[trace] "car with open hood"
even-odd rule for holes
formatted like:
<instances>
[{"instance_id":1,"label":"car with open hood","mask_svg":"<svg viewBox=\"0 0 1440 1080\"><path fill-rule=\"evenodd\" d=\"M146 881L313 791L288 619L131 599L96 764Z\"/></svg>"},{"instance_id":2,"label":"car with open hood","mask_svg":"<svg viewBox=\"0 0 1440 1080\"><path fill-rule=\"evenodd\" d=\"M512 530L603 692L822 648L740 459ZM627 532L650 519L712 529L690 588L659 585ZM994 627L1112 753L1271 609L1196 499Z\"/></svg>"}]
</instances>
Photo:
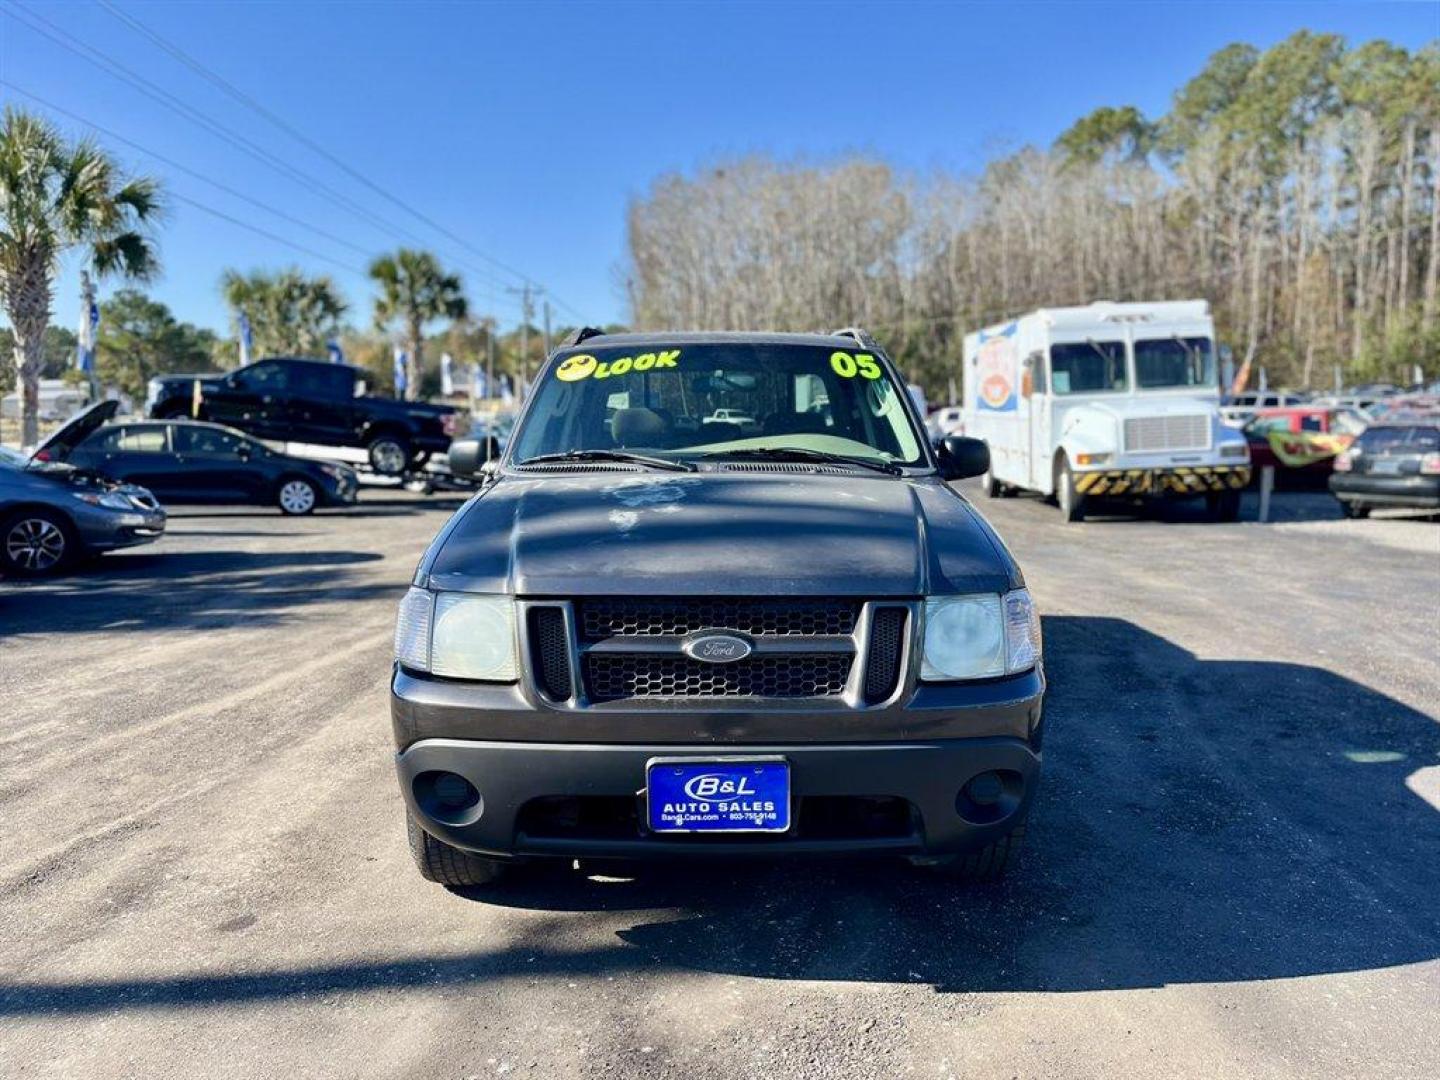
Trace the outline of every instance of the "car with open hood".
<instances>
[{"instance_id":1,"label":"car with open hood","mask_svg":"<svg viewBox=\"0 0 1440 1080\"><path fill-rule=\"evenodd\" d=\"M136 485L114 482L94 473L0 448L0 576L35 577L61 572L84 556L151 543L163 536L167 514L148 490ZM106 403L113 413L114 403Z\"/></svg>"},{"instance_id":2,"label":"car with open hood","mask_svg":"<svg viewBox=\"0 0 1440 1080\"><path fill-rule=\"evenodd\" d=\"M103 402L75 418L36 450L37 460L68 463L78 469L119 482L144 485L164 504L249 505L275 506L285 514L304 515L318 508L350 505L355 502L359 483L355 472L344 465L285 455L238 431L203 421L126 419L115 423L116 402Z\"/></svg>"},{"instance_id":3,"label":"car with open hood","mask_svg":"<svg viewBox=\"0 0 1440 1080\"><path fill-rule=\"evenodd\" d=\"M397 619L390 706L413 859L425 877L454 886L486 884L517 860L852 854L895 855L977 879L999 875L1016 857L1041 767L1043 675L1039 619L1019 568L993 529L949 481L986 472L989 454L979 441L952 435L933 449L902 378L876 342L859 330L824 334L606 334L580 330L543 368L512 436L482 489L444 527L423 555Z\"/></svg>"}]
</instances>

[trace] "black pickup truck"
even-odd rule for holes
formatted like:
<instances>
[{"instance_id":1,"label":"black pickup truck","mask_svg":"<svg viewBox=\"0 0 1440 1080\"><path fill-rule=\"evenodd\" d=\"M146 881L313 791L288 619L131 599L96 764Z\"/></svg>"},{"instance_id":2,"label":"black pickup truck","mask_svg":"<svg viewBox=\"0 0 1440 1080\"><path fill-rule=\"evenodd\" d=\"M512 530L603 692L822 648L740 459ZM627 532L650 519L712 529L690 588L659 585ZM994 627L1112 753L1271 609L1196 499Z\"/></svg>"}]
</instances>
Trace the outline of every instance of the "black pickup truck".
<instances>
[{"instance_id":1,"label":"black pickup truck","mask_svg":"<svg viewBox=\"0 0 1440 1080\"><path fill-rule=\"evenodd\" d=\"M154 419L189 417L227 425L263 439L367 450L372 469L386 475L398 475L422 465L431 453L447 451L455 428L455 408L364 395L363 372L351 366L310 359L267 358L227 374L171 375L149 381L146 412Z\"/></svg>"}]
</instances>

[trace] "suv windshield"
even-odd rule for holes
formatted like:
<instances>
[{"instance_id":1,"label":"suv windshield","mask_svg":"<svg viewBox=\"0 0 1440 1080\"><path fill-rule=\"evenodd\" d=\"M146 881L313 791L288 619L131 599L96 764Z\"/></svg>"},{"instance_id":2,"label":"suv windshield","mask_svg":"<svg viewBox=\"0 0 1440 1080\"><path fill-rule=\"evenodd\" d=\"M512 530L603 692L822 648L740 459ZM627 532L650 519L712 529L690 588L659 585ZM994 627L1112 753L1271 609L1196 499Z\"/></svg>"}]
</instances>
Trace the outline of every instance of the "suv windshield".
<instances>
[{"instance_id":1,"label":"suv windshield","mask_svg":"<svg viewBox=\"0 0 1440 1080\"><path fill-rule=\"evenodd\" d=\"M580 348L562 354L543 376L515 440L513 458L517 464L545 455L582 451L622 451L681 460L780 449L793 449L902 465L925 465L922 442L904 406L904 392L873 353L815 345L774 343L681 343L669 348L656 345Z\"/></svg>"},{"instance_id":2,"label":"suv windshield","mask_svg":"<svg viewBox=\"0 0 1440 1080\"><path fill-rule=\"evenodd\" d=\"M1136 380L1138 389L1160 389L1194 387L1213 388L1216 384L1216 366L1213 344L1209 338L1201 337L1136 340L1134 346Z\"/></svg>"}]
</instances>

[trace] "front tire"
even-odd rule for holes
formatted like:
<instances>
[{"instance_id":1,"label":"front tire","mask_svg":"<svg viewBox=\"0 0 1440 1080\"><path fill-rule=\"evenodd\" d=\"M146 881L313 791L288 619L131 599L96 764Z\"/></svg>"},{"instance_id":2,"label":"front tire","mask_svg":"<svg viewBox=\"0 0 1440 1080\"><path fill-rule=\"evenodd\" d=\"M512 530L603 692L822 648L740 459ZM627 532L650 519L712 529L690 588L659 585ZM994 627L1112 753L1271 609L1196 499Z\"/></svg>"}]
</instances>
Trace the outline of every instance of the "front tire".
<instances>
[{"instance_id":1,"label":"front tire","mask_svg":"<svg viewBox=\"0 0 1440 1080\"><path fill-rule=\"evenodd\" d=\"M978 884L998 881L1014 869L1018 863L1028 823L1022 820L1001 837L976 851L946 857L925 866L930 872L953 881L969 884Z\"/></svg>"},{"instance_id":2,"label":"front tire","mask_svg":"<svg viewBox=\"0 0 1440 1080\"><path fill-rule=\"evenodd\" d=\"M988 469L981 478L982 490L987 497L993 499L1001 497L1006 489L994 476L992 470Z\"/></svg>"},{"instance_id":3,"label":"front tire","mask_svg":"<svg viewBox=\"0 0 1440 1080\"><path fill-rule=\"evenodd\" d=\"M298 477L291 477L283 480L277 492L277 504L284 514L302 516L313 512L319 501L319 493L315 485L309 480Z\"/></svg>"},{"instance_id":4,"label":"front tire","mask_svg":"<svg viewBox=\"0 0 1440 1080\"><path fill-rule=\"evenodd\" d=\"M1076 490L1074 475L1069 466L1068 461L1062 457L1056 465L1055 488L1056 501L1062 516L1062 520L1069 524L1084 521L1086 496Z\"/></svg>"},{"instance_id":5,"label":"front tire","mask_svg":"<svg viewBox=\"0 0 1440 1080\"><path fill-rule=\"evenodd\" d=\"M1369 517L1371 512L1371 508L1362 504L1351 502L1341 502L1341 507L1343 516L1348 519L1365 519Z\"/></svg>"},{"instance_id":6,"label":"front tire","mask_svg":"<svg viewBox=\"0 0 1440 1080\"><path fill-rule=\"evenodd\" d=\"M381 475L398 476L404 473L411 459L410 448L405 440L395 435L382 434L371 440L367 447L369 462L373 470Z\"/></svg>"},{"instance_id":7,"label":"front tire","mask_svg":"<svg viewBox=\"0 0 1440 1080\"><path fill-rule=\"evenodd\" d=\"M58 512L41 507L17 512L0 522L0 567L9 575L20 577L39 577L58 572L71 563L78 555L78 539L71 523Z\"/></svg>"},{"instance_id":8,"label":"front tire","mask_svg":"<svg viewBox=\"0 0 1440 1080\"><path fill-rule=\"evenodd\" d=\"M1207 511L1213 521L1223 523L1232 523L1239 520L1241 501L1240 491L1229 490L1223 492L1212 494L1206 496Z\"/></svg>"},{"instance_id":9,"label":"front tire","mask_svg":"<svg viewBox=\"0 0 1440 1080\"><path fill-rule=\"evenodd\" d=\"M410 853L420 874L425 880L453 887L473 887L491 884L503 876L508 867L504 862L479 856L440 841L426 832L407 813L407 835Z\"/></svg>"}]
</instances>

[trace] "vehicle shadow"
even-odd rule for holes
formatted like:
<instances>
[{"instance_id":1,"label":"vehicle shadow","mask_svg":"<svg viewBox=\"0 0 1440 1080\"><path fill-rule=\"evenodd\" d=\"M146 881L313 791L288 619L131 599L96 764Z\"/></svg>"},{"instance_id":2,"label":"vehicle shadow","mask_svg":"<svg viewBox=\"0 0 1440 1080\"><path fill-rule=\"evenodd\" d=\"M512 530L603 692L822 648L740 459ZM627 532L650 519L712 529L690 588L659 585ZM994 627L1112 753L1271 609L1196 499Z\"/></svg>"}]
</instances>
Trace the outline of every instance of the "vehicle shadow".
<instances>
[{"instance_id":1,"label":"vehicle shadow","mask_svg":"<svg viewBox=\"0 0 1440 1080\"><path fill-rule=\"evenodd\" d=\"M1003 885L965 889L886 863L883 873L859 863L647 867L628 878L556 882L551 875L472 895L479 901L540 909L663 912L618 934L643 955L635 961L760 977L931 983L940 990L1076 990L1291 977L1415 962L1440 957L1440 808L1406 783L1440 791L1440 727L1435 719L1333 672L1287 663L1204 660L1126 621L1101 618L1051 617L1044 620L1051 690L1047 699L1046 772L1021 870Z\"/></svg>"},{"instance_id":2,"label":"vehicle shadow","mask_svg":"<svg viewBox=\"0 0 1440 1080\"><path fill-rule=\"evenodd\" d=\"M288 613L317 602L363 600L404 591L393 583L360 583L352 569L384 558L380 553L337 550L278 552L206 550L183 552L133 552L78 564L61 577L31 581L7 581L0 591L0 636L49 633L118 632L143 627L148 631L189 630L229 626L242 619L250 625L277 622Z\"/></svg>"},{"instance_id":3,"label":"vehicle shadow","mask_svg":"<svg viewBox=\"0 0 1440 1080\"><path fill-rule=\"evenodd\" d=\"M347 992L434 992L444 986L679 970L762 978L928 984L938 992L1070 992L1319 975L1430 961L1440 955L1440 778L1440 731L1434 718L1352 680L1321 669L1289 663L1203 659L1125 620L1059 616L1044 620L1051 687L1047 702L1046 770L1026 856L1014 877L999 885L966 889L890 862L655 864L624 876L582 877L556 869L516 875L500 887L459 893L478 905L502 905L612 924L630 922L602 944L576 947L582 925L557 934L554 919L504 945L235 972L202 968L173 976L0 982L0 1015L33 1016L215 1006Z\"/></svg>"}]
</instances>

